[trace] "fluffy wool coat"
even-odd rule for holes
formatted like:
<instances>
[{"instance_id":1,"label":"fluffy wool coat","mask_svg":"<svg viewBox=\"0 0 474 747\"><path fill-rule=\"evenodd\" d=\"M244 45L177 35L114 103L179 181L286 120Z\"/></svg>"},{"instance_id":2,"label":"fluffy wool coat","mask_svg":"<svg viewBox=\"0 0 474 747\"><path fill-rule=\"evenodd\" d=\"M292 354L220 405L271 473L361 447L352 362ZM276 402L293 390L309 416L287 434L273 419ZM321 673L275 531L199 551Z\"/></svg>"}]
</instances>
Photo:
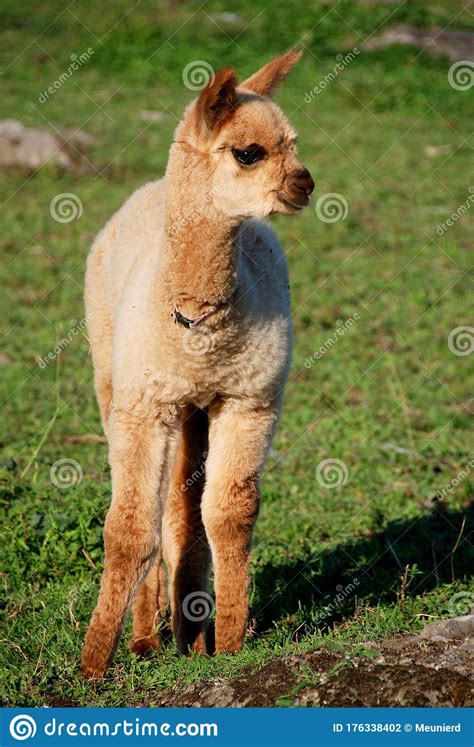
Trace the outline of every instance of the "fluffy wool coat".
<instances>
[{"instance_id":1,"label":"fluffy wool coat","mask_svg":"<svg viewBox=\"0 0 474 747\"><path fill-rule=\"evenodd\" d=\"M286 257L272 229L261 219L273 212L294 213L307 203L314 182L296 158L295 134L280 110L267 97L300 57L292 50L264 67L238 88L232 69L217 73L186 112L175 133L165 177L136 191L97 236L87 263L85 300L97 395L108 443L112 475L112 502L104 528L106 558L99 599L87 634L81 666L86 677L102 676L111 659L129 606L135 604L132 649L140 654L159 645L156 629L166 603L164 558L173 626L180 651L206 651L206 627L214 603L208 593L208 572L212 558L216 601L215 651L235 651L243 644L248 612L248 568L252 530L259 509L259 477L277 419L291 353L291 325Z\"/></svg>"}]
</instances>

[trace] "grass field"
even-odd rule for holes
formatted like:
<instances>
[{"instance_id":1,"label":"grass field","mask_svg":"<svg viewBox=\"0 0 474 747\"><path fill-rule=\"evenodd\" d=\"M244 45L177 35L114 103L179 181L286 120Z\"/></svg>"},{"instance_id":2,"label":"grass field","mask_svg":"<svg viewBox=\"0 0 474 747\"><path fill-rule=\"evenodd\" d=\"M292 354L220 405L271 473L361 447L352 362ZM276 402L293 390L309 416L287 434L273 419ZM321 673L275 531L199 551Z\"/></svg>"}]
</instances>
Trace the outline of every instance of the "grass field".
<instances>
[{"instance_id":1,"label":"grass field","mask_svg":"<svg viewBox=\"0 0 474 747\"><path fill-rule=\"evenodd\" d=\"M381 2L267 3L236 0L230 9L216 0L200 3L116 2L107 10L89 0L68 5L50 0L29 12L8 0L2 3L0 54L3 116L38 128L81 127L95 137L88 173L69 173L49 164L32 173L3 170L1 175L2 275L1 563L0 698L3 705L134 705L172 685L206 676L230 675L282 653L325 646L348 646L418 629L429 619L465 612L474 599L470 577L474 564L469 506L474 460L468 434L473 355L465 355L462 327L470 324L469 291L473 207L444 230L438 228L469 198L470 94L448 84L449 61L408 46L363 52L363 41L395 23L474 30L473 15L458 2ZM283 414L263 480L263 502L254 542L250 635L238 656L180 658L171 639L154 657L141 662L127 653L128 628L106 681L90 684L79 678L77 658L96 597L102 564L102 526L111 493L105 444L72 441L70 437L101 433L83 320L82 290L85 258L95 233L136 187L163 174L174 127L192 93L182 82L182 71L189 62L203 60L215 69L231 63L243 77L297 41L306 54L276 98L299 132L299 154L317 182L312 206L299 217L272 219L289 257L296 344ZM83 216L65 224L51 218L50 201L66 192L79 198ZM335 192L346 216L333 222L322 221L314 209L319 197ZM90 47L94 53L42 104L39 97L69 66L72 54L79 55ZM58 460L72 460L78 482L60 487ZM314 89L355 46L360 51L315 94ZM150 122L139 115L142 110L163 112L162 122ZM61 355L44 359L64 338Z\"/></svg>"}]
</instances>

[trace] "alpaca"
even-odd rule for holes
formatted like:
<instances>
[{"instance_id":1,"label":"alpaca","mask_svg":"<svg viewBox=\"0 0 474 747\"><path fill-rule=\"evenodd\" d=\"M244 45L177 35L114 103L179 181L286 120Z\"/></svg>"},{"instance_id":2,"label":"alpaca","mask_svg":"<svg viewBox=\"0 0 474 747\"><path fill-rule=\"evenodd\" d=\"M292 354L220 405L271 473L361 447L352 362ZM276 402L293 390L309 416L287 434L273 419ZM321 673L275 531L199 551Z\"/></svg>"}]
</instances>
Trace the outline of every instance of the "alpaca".
<instances>
[{"instance_id":1,"label":"alpaca","mask_svg":"<svg viewBox=\"0 0 474 747\"><path fill-rule=\"evenodd\" d=\"M211 559L213 564L216 606L215 652L235 652L242 646L248 617L248 570L252 530L259 510L259 477L279 412L292 349L287 259L273 231L262 219L273 213L294 214L307 204L315 183L296 157L295 133L279 108L268 98L301 56L292 49L263 67L238 87L233 69L218 71L187 109L175 132L164 179L147 184L134 193L97 236L87 262L85 299L97 397L108 443L112 477L112 501L104 526L105 564L98 601L89 626L82 655L82 673L87 677L103 677L114 653L128 609L133 605L132 651L142 654L159 646L156 625L166 603L165 566L173 629L180 652L206 652L206 631L212 599L207 592Z\"/></svg>"}]
</instances>

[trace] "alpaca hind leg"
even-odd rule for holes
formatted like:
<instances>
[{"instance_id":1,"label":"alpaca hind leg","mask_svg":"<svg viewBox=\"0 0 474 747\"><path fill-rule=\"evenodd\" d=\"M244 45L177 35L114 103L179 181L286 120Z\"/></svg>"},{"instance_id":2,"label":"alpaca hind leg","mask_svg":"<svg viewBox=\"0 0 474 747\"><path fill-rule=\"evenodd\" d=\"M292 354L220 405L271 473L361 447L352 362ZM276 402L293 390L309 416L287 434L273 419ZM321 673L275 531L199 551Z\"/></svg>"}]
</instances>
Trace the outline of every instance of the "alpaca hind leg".
<instances>
[{"instance_id":1,"label":"alpaca hind leg","mask_svg":"<svg viewBox=\"0 0 474 747\"><path fill-rule=\"evenodd\" d=\"M163 561L160 553L156 558L138 591L133 607L133 636L129 649L136 654L143 655L151 650L158 649L160 644L159 637L159 625L165 614L167 606L166 577Z\"/></svg>"},{"instance_id":2,"label":"alpaca hind leg","mask_svg":"<svg viewBox=\"0 0 474 747\"><path fill-rule=\"evenodd\" d=\"M168 568L170 601L172 613L172 624L178 648L184 655L191 650L200 653L206 653L206 631L212 606L212 600L208 593L208 582L210 553L201 515L201 500L205 477L205 460L207 451L208 417L205 411L190 407L184 417L181 439L166 503L163 525L163 549Z\"/></svg>"}]
</instances>

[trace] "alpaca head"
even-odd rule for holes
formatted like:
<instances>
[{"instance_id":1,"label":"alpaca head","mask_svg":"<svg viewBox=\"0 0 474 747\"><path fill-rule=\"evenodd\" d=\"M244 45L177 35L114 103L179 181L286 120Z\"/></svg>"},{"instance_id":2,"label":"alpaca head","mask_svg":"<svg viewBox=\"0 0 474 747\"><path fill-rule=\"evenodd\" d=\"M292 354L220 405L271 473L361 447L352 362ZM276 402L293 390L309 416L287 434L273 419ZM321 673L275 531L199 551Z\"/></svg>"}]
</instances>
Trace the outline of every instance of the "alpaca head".
<instances>
[{"instance_id":1,"label":"alpaca head","mask_svg":"<svg viewBox=\"0 0 474 747\"><path fill-rule=\"evenodd\" d=\"M276 212L287 214L295 213L308 204L314 183L308 170L302 166L296 155L296 134L280 109L268 97L286 76L301 55L293 49L271 62L238 86L234 71L227 68L216 73L197 98L188 108L175 134L175 148L180 149L180 161L188 159L202 175L200 182L206 190L206 197L217 211L233 218L263 217Z\"/></svg>"}]
</instances>

